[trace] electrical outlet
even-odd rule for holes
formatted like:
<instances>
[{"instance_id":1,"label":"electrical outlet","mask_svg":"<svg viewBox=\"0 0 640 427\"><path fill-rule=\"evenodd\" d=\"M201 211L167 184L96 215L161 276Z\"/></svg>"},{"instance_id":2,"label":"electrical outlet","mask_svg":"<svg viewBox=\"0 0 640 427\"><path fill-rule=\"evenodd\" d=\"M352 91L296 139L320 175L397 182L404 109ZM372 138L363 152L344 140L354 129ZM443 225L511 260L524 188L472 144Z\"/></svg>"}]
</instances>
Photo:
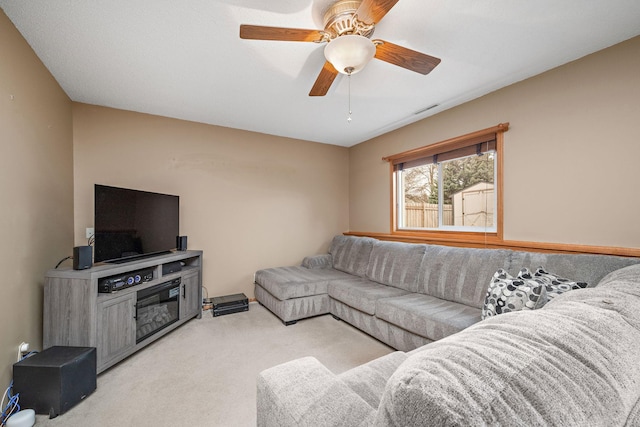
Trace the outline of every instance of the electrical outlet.
<instances>
[{"instance_id":1,"label":"electrical outlet","mask_svg":"<svg viewBox=\"0 0 640 427\"><path fill-rule=\"evenodd\" d=\"M29 352L29 344L25 342L21 342L19 346L18 347L17 358L17 362L21 361L23 358L25 354Z\"/></svg>"},{"instance_id":2,"label":"electrical outlet","mask_svg":"<svg viewBox=\"0 0 640 427\"><path fill-rule=\"evenodd\" d=\"M92 237L94 234L94 229L93 227L90 227L86 228L86 237L87 239Z\"/></svg>"}]
</instances>

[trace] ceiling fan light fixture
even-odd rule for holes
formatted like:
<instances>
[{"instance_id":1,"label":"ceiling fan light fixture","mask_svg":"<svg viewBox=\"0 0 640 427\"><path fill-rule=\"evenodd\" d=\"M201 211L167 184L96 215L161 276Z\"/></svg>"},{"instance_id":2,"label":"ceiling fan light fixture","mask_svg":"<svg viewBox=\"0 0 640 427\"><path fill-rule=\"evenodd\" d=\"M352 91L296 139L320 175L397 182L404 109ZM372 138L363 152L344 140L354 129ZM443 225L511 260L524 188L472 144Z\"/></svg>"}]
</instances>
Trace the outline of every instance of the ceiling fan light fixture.
<instances>
[{"instance_id":1,"label":"ceiling fan light fixture","mask_svg":"<svg viewBox=\"0 0 640 427\"><path fill-rule=\"evenodd\" d=\"M359 35L344 35L331 40L326 46L324 51L325 57L334 67L337 71L343 74L354 74L363 69L374 56L376 51L376 47L372 41L366 37Z\"/></svg>"}]
</instances>

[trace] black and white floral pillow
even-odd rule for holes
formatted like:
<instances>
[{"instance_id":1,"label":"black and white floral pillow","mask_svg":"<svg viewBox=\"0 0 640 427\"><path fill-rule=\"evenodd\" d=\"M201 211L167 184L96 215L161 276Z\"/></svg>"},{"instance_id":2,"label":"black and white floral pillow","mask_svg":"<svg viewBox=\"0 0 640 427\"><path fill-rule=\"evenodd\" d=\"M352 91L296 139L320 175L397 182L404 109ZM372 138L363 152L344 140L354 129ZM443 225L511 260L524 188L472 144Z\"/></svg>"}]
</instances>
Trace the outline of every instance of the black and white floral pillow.
<instances>
[{"instance_id":1,"label":"black and white floral pillow","mask_svg":"<svg viewBox=\"0 0 640 427\"><path fill-rule=\"evenodd\" d=\"M586 288L589 285L585 282L578 282L565 278L559 276L555 274L545 271L543 267L538 267L535 272L534 277L544 280L546 288L548 299L552 299L558 295L568 291Z\"/></svg>"},{"instance_id":2,"label":"black and white floral pillow","mask_svg":"<svg viewBox=\"0 0 640 427\"><path fill-rule=\"evenodd\" d=\"M532 277L528 269L522 269L519 273L518 277L511 276L508 272L503 269L499 269L494 275L489 285L482 311L482 320L499 314L526 309L536 309L541 307L547 302L546 287L543 281Z\"/></svg>"}]
</instances>

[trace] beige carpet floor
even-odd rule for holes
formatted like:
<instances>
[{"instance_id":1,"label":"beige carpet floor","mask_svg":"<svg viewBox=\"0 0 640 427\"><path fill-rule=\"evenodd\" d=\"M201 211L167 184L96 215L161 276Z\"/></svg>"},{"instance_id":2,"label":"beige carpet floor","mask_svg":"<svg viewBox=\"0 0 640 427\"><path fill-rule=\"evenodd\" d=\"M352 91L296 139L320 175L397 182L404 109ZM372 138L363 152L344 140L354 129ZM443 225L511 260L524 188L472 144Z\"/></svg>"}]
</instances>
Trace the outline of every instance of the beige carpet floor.
<instances>
[{"instance_id":1,"label":"beige carpet floor","mask_svg":"<svg viewBox=\"0 0 640 427\"><path fill-rule=\"evenodd\" d=\"M248 312L230 314L214 318L209 310L204 312L201 320L194 319L98 376L96 391L69 411L53 419L41 414L36 417L36 426L90 427L95 426L256 426L256 375L264 369L304 356L314 356L336 374L389 353L392 349L349 325L326 315L300 321L295 325L285 327L279 319L257 303L252 303Z\"/></svg>"}]
</instances>

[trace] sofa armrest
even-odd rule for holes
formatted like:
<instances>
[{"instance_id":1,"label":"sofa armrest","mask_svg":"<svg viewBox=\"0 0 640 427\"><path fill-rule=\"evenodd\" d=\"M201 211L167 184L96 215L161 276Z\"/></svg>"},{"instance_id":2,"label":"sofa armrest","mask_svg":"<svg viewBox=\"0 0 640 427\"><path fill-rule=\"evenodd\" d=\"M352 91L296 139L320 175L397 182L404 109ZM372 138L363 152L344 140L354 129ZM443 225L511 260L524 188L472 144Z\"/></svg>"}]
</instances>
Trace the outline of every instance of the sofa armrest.
<instances>
[{"instance_id":1,"label":"sofa armrest","mask_svg":"<svg viewBox=\"0 0 640 427\"><path fill-rule=\"evenodd\" d=\"M318 255L308 256L304 258L302 262L302 266L311 269L323 269L332 268L333 265L332 260L332 256L329 254Z\"/></svg>"},{"instance_id":2,"label":"sofa armrest","mask_svg":"<svg viewBox=\"0 0 640 427\"><path fill-rule=\"evenodd\" d=\"M339 426L357 426L372 425L375 418L376 411L334 374L313 357L305 357L266 370L260 373L257 379L257 427Z\"/></svg>"}]
</instances>

